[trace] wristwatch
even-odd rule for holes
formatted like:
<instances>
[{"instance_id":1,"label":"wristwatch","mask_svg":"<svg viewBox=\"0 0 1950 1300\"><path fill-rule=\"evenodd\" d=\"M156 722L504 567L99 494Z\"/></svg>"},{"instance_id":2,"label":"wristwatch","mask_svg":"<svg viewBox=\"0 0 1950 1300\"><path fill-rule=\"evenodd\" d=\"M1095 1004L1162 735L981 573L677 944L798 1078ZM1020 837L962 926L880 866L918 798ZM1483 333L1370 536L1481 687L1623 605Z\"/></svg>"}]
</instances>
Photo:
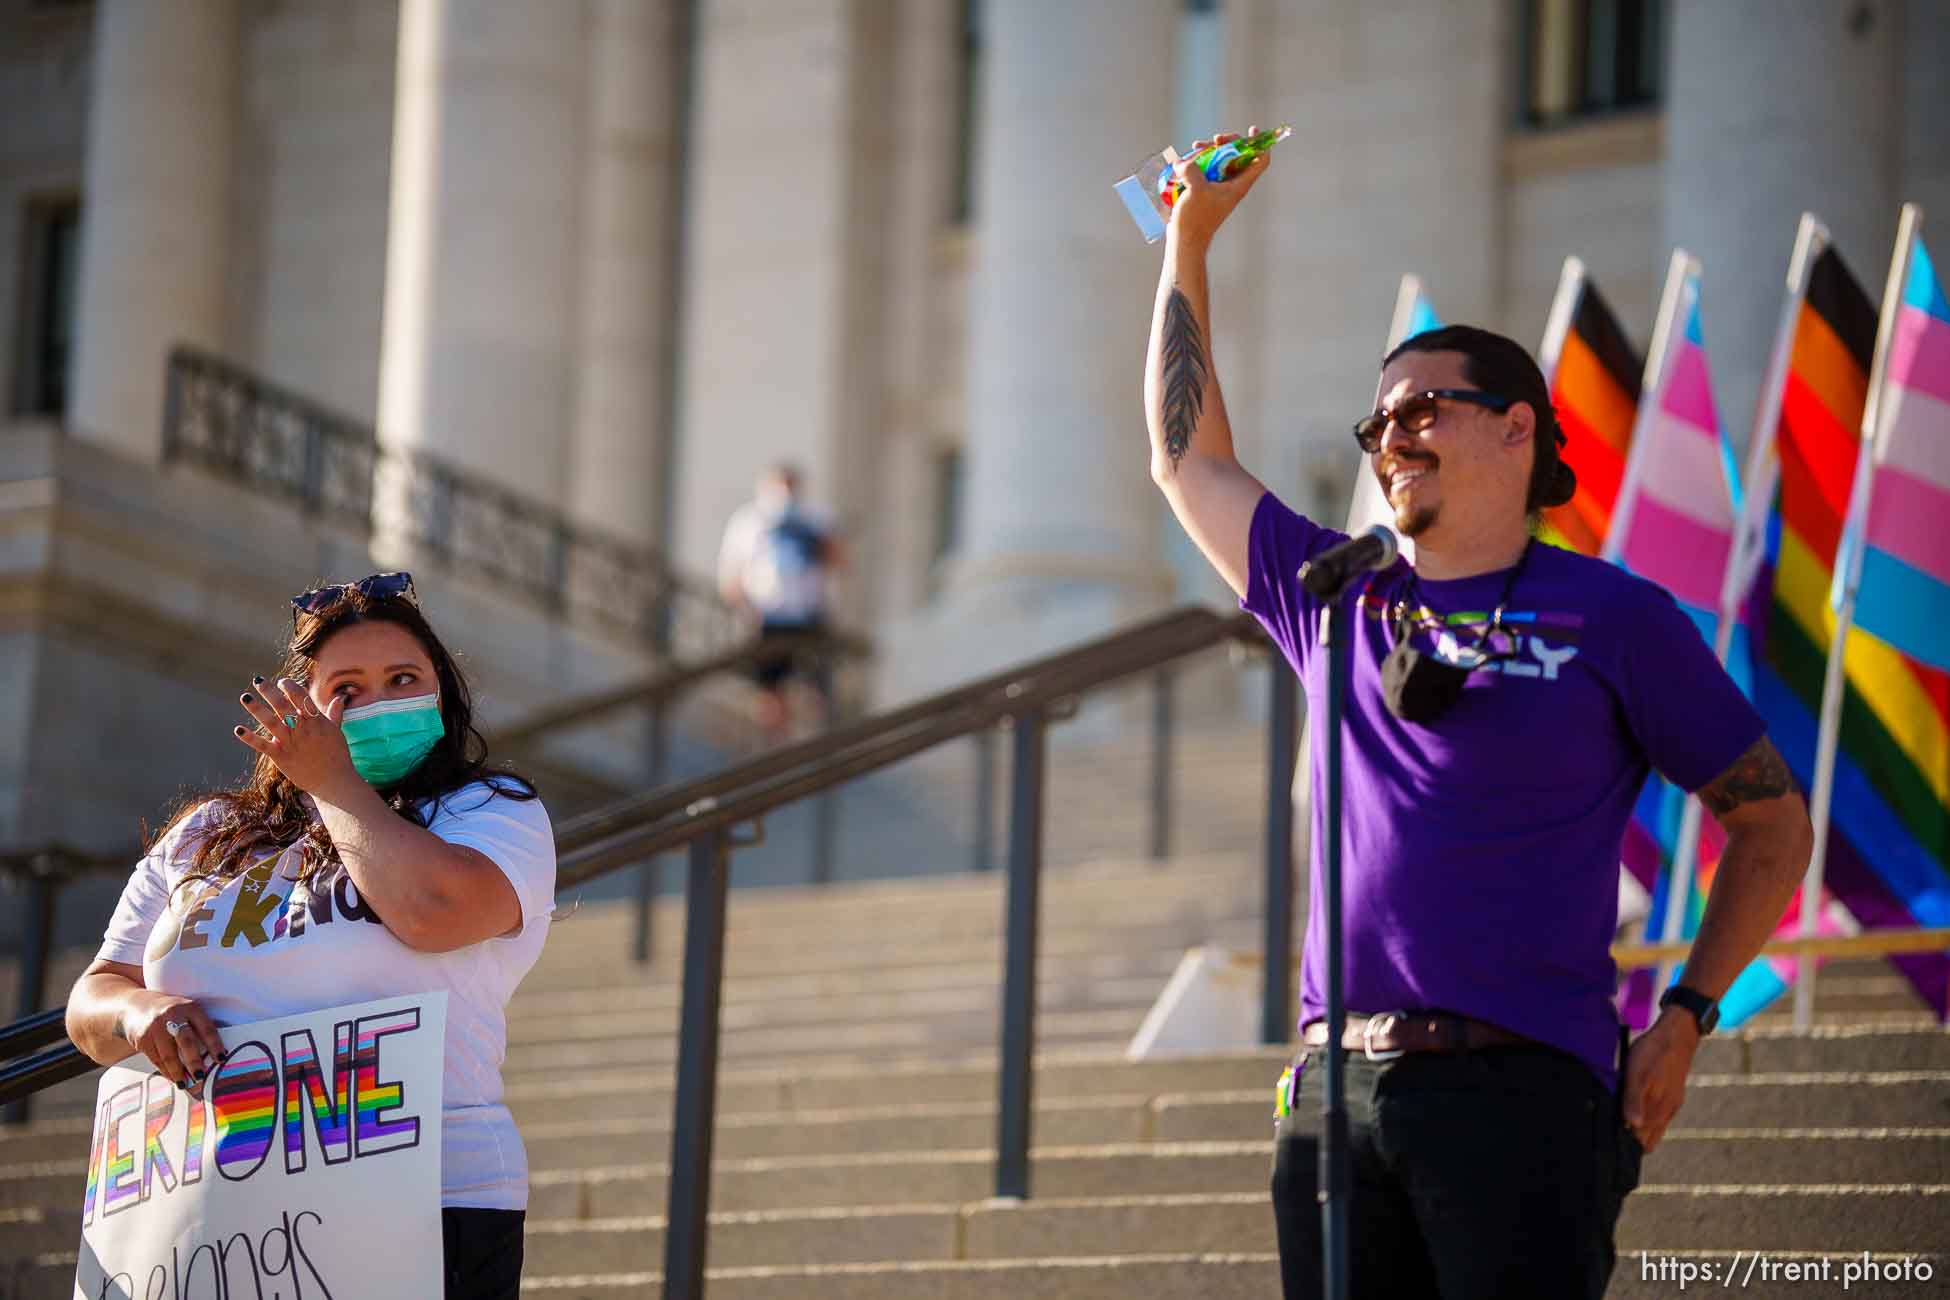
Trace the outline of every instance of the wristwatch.
<instances>
[{"instance_id":1,"label":"wristwatch","mask_svg":"<svg viewBox=\"0 0 1950 1300\"><path fill-rule=\"evenodd\" d=\"M1711 1034L1718 1022L1720 1015L1718 1002L1683 984L1674 984L1667 988L1659 1000L1660 1008L1676 1004L1693 1015L1696 1021L1701 1035Z\"/></svg>"}]
</instances>

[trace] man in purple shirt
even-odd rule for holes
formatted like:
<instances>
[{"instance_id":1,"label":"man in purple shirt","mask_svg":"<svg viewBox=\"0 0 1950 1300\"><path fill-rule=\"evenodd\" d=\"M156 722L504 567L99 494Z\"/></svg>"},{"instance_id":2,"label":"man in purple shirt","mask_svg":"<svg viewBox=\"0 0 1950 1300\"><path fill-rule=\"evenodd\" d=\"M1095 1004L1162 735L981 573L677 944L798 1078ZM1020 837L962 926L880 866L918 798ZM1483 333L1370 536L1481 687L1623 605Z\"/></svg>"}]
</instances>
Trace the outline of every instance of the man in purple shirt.
<instances>
[{"instance_id":1,"label":"man in purple shirt","mask_svg":"<svg viewBox=\"0 0 1950 1300\"><path fill-rule=\"evenodd\" d=\"M1613 566L1531 540L1535 511L1569 500L1574 487L1543 378L1527 352L1504 337L1464 325L1415 337L1383 361L1376 407L1356 434L1417 558L1352 584L1349 688L1342 741L1347 1097L1351 1134L1351 1283L1355 1296L1602 1297L1612 1270L1618 1209L1679 1106L1698 1042L1717 1017L1716 1001L1773 930L1798 882L1812 843L1804 802L1760 721L1686 616L1662 590ZM1213 184L1181 165L1187 189L1172 211L1145 377L1153 475L1187 532L1282 648L1316 709L1324 706L1325 658L1316 648L1323 606L1302 590L1296 571L1345 537L1292 513L1237 462L1212 356L1206 252L1218 227L1266 169L1261 159L1235 180ZM1652 768L1702 797L1729 837L1690 960L1653 1026L1626 1049L1614 1008L1613 937L1620 841L1636 795ZM1316 1195L1320 1070L1307 1068L1327 1047L1321 881L1314 871L1302 977L1302 1051L1277 1134L1272 1191L1287 1296L1319 1294L1323 1237ZM1314 848L1323 843L1321 769L1314 766Z\"/></svg>"}]
</instances>

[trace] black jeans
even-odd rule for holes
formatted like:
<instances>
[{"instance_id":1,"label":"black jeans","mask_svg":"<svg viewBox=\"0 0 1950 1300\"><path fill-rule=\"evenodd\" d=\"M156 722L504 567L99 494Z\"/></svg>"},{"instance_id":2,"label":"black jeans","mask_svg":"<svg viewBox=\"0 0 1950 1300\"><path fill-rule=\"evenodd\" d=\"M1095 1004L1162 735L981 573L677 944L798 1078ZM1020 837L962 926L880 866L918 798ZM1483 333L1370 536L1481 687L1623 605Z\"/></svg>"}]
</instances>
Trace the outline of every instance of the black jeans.
<instances>
[{"instance_id":1,"label":"black jeans","mask_svg":"<svg viewBox=\"0 0 1950 1300\"><path fill-rule=\"evenodd\" d=\"M445 1290L445 1300L518 1300L523 1257L525 1212L474 1208L442 1208Z\"/></svg>"},{"instance_id":2,"label":"black jeans","mask_svg":"<svg viewBox=\"0 0 1950 1300\"><path fill-rule=\"evenodd\" d=\"M1615 1263L1613 1233L1623 1199L1638 1183L1642 1149L1623 1123L1619 1103L1578 1059L1544 1046L1512 1046L1465 1053L1414 1053L1375 1063L1358 1051L1346 1053L1346 1100L1350 1132L1350 1297L1439 1297L1443 1300L1601 1300ZM1327 1058L1317 1049L1302 1072L1296 1107L1277 1127L1272 1189L1285 1295L1290 1300L1322 1295L1323 1228L1318 1200L1319 1117Z\"/></svg>"}]
</instances>

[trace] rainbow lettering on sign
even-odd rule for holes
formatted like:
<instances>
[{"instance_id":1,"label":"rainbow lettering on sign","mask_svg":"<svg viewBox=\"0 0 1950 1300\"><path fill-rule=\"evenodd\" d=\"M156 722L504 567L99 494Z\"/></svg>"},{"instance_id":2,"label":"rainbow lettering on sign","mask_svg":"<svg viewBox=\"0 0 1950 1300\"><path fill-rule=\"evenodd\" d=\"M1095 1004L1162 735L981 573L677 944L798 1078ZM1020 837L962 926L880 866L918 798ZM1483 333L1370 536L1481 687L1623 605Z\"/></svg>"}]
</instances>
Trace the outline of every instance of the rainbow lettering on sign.
<instances>
[{"instance_id":1,"label":"rainbow lettering on sign","mask_svg":"<svg viewBox=\"0 0 1950 1300\"><path fill-rule=\"evenodd\" d=\"M208 1108L208 1102L192 1100L189 1110L181 1176L181 1183L187 1186L199 1182L202 1176L206 1139Z\"/></svg>"},{"instance_id":2,"label":"rainbow lettering on sign","mask_svg":"<svg viewBox=\"0 0 1950 1300\"><path fill-rule=\"evenodd\" d=\"M383 1115L406 1104L404 1085L378 1079L379 1040L386 1035L416 1030L420 1023L420 1009L414 1007L359 1019L355 1028L356 1114L355 1128L357 1153L360 1157L418 1145L419 1119L415 1115L396 1120L386 1120Z\"/></svg>"},{"instance_id":3,"label":"rainbow lettering on sign","mask_svg":"<svg viewBox=\"0 0 1950 1300\"><path fill-rule=\"evenodd\" d=\"M136 1169L136 1159L141 1150L140 1145L125 1148L121 1141L123 1121L142 1112L145 1081L138 1080L116 1092L108 1102L104 1118L105 1127L101 1197L103 1216L125 1209L141 1201L141 1178Z\"/></svg>"},{"instance_id":4,"label":"rainbow lettering on sign","mask_svg":"<svg viewBox=\"0 0 1950 1300\"><path fill-rule=\"evenodd\" d=\"M160 1176L164 1193L173 1191L177 1183L176 1173L163 1144L164 1135L174 1117L179 1090L167 1077L158 1074L148 1077L145 1099L143 1168L140 1182L142 1199L147 1200L151 1196L155 1179Z\"/></svg>"},{"instance_id":5,"label":"rainbow lettering on sign","mask_svg":"<svg viewBox=\"0 0 1950 1300\"><path fill-rule=\"evenodd\" d=\"M265 1171L283 1125L284 1168L270 1167L272 1180L308 1172L307 1116L326 1167L419 1146L422 1117L405 1112L409 1089L420 1089L422 1102L431 1100L409 1074L385 1080L381 1053L387 1037L431 1028L417 1005L332 1024L330 1065L318 1052L316 1038L330 1021L323 1020L235 1045L206 1080L207 1099L193 1098L160 1073L126 1069L105 1083L95 1115L81 1211L84 1229L137 1204L162 1199L202 1181L209 1161L227 1182L243 1182ZM396 1062L406 1045L395 1043Z\"/></svg>"},{"instance_id":6,"label":"rainbow lettering on sign","mask_svg":"<svg viewBox=\"0 0 1950 1300\"><path fill-rule=\"evenodd\" d=\"M82 1222L84 1227L92 1223L97 1202L104 1145L106 1135L109 1104L105 1102L99 1109L96 1115L82 1209Z\"/></svg>"},{"instance_id":7,"label":"rainbow lettering on sign","mask_svg":"<svg viewBox=\"0 0 1950 1300\"><path fill-rule=\"evenodd\" d=\"M319 1062L315 1043L310 1030L286 1033L282 1036L285 1164L287 1173L301 1173L306 1167L305 1112L308 1104L322 1156L329 1165L350 1160L354 1109L350 1096L356 1066L352 1048L354 1023L348 1020L334 1026L334 1067L329 1087ZM376 1066L376 1038L373 1058Z\"/></svg>"},{"instance_id":8,"label":"rainbow lettering on sign","mask_svg":"<svg viewBox=\"0 0 1950 1300\"><path fill-rule=\"evenodd\" d=\"M235 1182L249 1177L263 1164L272 1143L277 1119L277 1066L267 1045L252 1040L233 1049L209 1079L209 1101L215 1113L216 1142L215 1155L219 1174Z\"/></svg>"}]
</instances>

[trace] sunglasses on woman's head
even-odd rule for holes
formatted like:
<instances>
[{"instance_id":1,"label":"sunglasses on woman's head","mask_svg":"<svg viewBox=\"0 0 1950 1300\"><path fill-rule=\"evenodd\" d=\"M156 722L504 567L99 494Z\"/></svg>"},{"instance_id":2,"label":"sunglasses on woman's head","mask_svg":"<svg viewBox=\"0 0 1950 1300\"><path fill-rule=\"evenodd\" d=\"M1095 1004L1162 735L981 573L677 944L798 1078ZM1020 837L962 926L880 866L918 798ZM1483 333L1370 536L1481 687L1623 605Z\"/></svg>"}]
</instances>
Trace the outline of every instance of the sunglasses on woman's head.
<instances>
[{"instance_id":1,"label":"sunglasses on woman's head","mask_svg":"<svg viewBox=\"0 0 1950 1300\"><path fill-rule=\"evenodd\" d=\"M1391 411L1377 410L1354 424L1352 433L1364 453L1372 454L1380 450L1388 426L1391 421L1407 432L1419 433L1433 426L1439 412L1439 402L1443 400L1463 401L1478 405L1500 414L1513 405L1513 399L1480 390L1458 389L1432 389L1406 395L1397 402Z\"/></svg>"},{"instance_id":2,"label":"sunglasses on woman's head","mask_svg":"<svg viewBox=\"0 0 1950 1300\"><path fill-rule=\"evenodd\" d=\"M371 575L352 583L333 584L312 589L291 598L295 619L299 613L318 613L354 591L368 600L403 598L414 601L413 579L408 572L389 572Z\"/></svg>"}]
</instances>

